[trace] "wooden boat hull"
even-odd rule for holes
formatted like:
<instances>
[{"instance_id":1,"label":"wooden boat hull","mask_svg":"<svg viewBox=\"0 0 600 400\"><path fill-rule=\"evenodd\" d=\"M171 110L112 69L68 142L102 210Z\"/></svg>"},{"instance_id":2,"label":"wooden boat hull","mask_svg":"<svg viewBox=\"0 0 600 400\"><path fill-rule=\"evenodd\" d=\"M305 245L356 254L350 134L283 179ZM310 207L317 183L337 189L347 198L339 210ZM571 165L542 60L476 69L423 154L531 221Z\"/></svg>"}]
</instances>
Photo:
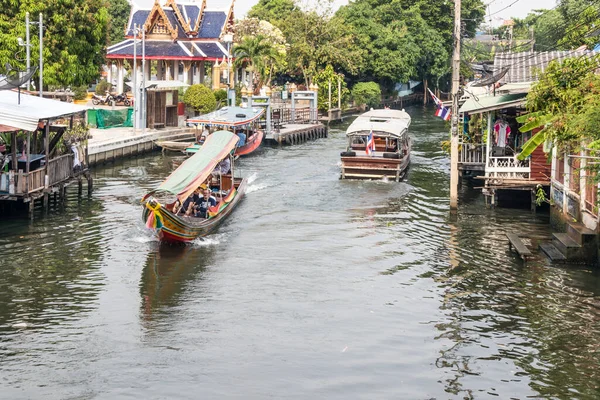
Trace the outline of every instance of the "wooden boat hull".
<instances>
[{"instance_id":1,"label":"wooden boat hull","mask_svg":"<svg viewBox=\"0 0 600 400\"><path fill-rule=\"evenodd\" d=\"M152 214L158 212L160 216L160 225L155 228L155 232L161 241L173 243L185 243L190 242L199 237L205 236L214 231L235 208L244 196L247 184L247 180L243 178L237 187L237 193L232 201L215 217L208 219L204 219L175 215L159 203L152 199L145 200L142 218L145 224Z\"/></svg>"},{"instance_id":2,"label":"wooden boat hull","mask_svg":"<svg viewBox=\"0 0 600 400\"><path fill-rule=\"evenodd\" d=\"M389 158L381 156L372 156L362 155L346 156L342 155L341 160L341 179L373 179L377 180L384 179L399 181L403 178L410 164L410 147L404 156L399 153L385 153L392 155L396 154L398 158Z\"/></svg>"},{"instance_id":3,"label":"wooden boat hull","mask_svg":"<svg viewBox=\"0 0 600 400\"><path fill-rule=\"evenodd\" d=\"M264 137L264 132L261 130L257 130L255 134L247 141L245 145L241 146L236 149L234 154L237 156L242 156L250 154L258 148L262 142Z\"/></svg>"},{"instance_id":4,"label":"wooden boat hull","mask_svg":"<svg viewBox=\"0 0 600 400\"><path fill-rule=\"evenodd\" d=\"M235 156L242 156L247 155L255 151L261 144L263 140L264 136L264 131L258 130L246 143L245 145L237 147L234 153ZM195 153L201 148L201 144L193 144L182 150L186 152L186 153L191 154Z\"/></svg>"}]
</instances>

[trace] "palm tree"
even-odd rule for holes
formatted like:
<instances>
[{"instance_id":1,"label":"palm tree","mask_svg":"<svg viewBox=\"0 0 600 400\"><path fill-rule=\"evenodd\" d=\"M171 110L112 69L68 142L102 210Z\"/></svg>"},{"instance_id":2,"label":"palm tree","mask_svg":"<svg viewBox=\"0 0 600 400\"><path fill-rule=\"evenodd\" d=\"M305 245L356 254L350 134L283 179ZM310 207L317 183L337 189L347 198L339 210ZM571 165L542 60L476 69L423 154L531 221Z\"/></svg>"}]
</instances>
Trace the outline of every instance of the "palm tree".
<instances>
[{"instance_id":1,"label":"palm tree","mask_svg":"<svg viewBox=\"0 0 600 400\"><path fill-rule=\"evenodd\" d=\"M234 66L239 67L246 65L246 69L250 71L250 83L252 92L259 90L265 79L267 68L272 63L275 58L275 48L264 35L258 35L253 37L245 36L240 43L234 46L233 55L235 59ZM258 75L259 81L255 89L254 84L255 79L254 75L255 71Z\"/></svg>"}]
</instances>

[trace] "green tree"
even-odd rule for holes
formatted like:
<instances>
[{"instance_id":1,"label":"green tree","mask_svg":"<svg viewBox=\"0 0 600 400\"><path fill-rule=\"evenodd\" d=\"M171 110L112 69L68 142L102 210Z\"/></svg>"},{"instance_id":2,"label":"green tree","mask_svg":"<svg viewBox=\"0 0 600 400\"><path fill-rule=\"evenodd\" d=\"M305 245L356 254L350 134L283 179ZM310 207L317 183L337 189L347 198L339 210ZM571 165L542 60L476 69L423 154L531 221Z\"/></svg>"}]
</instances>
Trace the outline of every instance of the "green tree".
<instances>
[{"instance_id":1,"label":"green tree","mask_svg":"<svg viewBox=\"0 0 600 400\"><path fill-rule=\"evenodd\" d=\"M245 66L250 73L250 89L254 92L258 91L267 78L268 72L268 66L277 58L276 50L270 41L263 35L247 36L243 38L241 42L235 45L233 49L233 56L235 59L234 65L237 67Z\"/></svg>"},{"instance_id":2,"label":"green tree","mask_svg":"<svg viewBox=\"0 0 600 400\"><path fill-rule=\"evenodd\" d=\"M314 84L318 85L319 89L318 94L318 107L320 111L326 111L330 108L329 101L329 85L331 82L331 108L337 108L338 100L341 96L342 109L343 109L349 94L349 90L347 89L347 85L343 78L343 75L336 73L330 64L326 68L317 72L313 80ZM341 93L339 91L338 83L341 79Z\"/></svg>"},{"instance_id":3,"label":"green tree","mask_svg":"<svg viewBox=\"0 0 600 400\"><path fill-rule=\"evenodd\" d=\"M267 21L254 18L247 18L237 22L236 21L234 42L238 45L244 38L262 36L265 42L269 43L272 48L264 59L264 70L262 76L263 80L260 86L264 83L265 85L270 86L273 75L284 71L286 67L287 43L285 38L281 30Z\"/></svg>"},{"instance_id":4,"label":"green tree","mask_svg":"<svg viewBox=\"0 0 600 400\"><path fill-rule=\"evenodd\" d=\"M201 84L196 84L189 87L186 91L183 98L183 102L187 105L191 106L194 110L203 114L211 112L215 109L216 105L216 99L214 94L212 90L205 86Z\"/></svg>"},{"instance_id":5,"label":"green tree","mask_svg":"<svg viewBox=\"0 0 600 400\"><path fill-rule=\"evenodd\" d=\"M261 20L267 21L276 26L280 27L291 13L298 11L299 9L295 4L293 0L259 0L259 2L250 9L247 15L248 18L255 18Z\"/></svg>"},{"instance_id":6,"label":"green tree","mask_svg":"<svg viewBox=\"0 0 600 400\"><path fill-rule=\"evenodd\" d=\"M518 155L519 159L523 159L530 155L533 150L546 140L552 140L560 149L577 148L584 142L600 149L600 133L598 133L596 122L600 121L600 78L594 72L600 65L600 56L590 57L575 57L566 59L561 63L555 61L551 62L527 96L527 107L530 113L519 118L519 122L525 123L520 129L523 133L538 128L542 127L523 147L523 151Z\"/></svg>"},{"instance_id":7,"label":"green tree","mask_svg":"<svg viewBox=\"0 0 600 400\"><path fill-rule=\"evenodd\" d=\"M374 107L378 106L381 102L381 90L379 85L375 82L358 82L352 89L352 97L356 105L360 106L365 105L369 107Z\"/></svg>"},{"instance_id":8,"label":"green tree","mask_svg":"<svg viewBox=\"0 0 600 400\"><path fill-rule=\"evenodd\" d=\"M30 11L32 21L36 20L39 13L43 13L44 31L43 42L44 84L48 86L73 86L86 85L100 75L100 67L104 60L107 37L108 13L105 3L92 0L33 0L25 2L18 2L10 0L0 0L1 11L0 18L0 73L4 73L7 62L21 69L25 70L25 50L17 44L17 37L25 38L25 12ZM36 26L31 26L31 42L32 66L38 66L37 58L39 43Z\"/></svg>"},{"instance_id":9,"label":"green tree","mask_svg":"<svg viewBox=\"0 0 600 400\"><path fill-rule=\"evenodd\" d=\"M288 61L291 74L303 76L306 87L310 85L317 71L331 65L337 70L343 68L351 73L356 74L361 69L363 53L359 47L353 32L353 27L345 24L343 20L333 16L330 0L323 0L312 9L305 11L299 9L289 14L282 29L289 44ZM296 69L291 69L293 65Z\"/></svg>"},{"instance_id":10,"label":"green tree","mask_svg":"<svg viewBox=\"0 0 600 400\"><path fill-rule=\"evenodd\" d=\"M453 2L420 0L356 0L339 9L335 15L346 25L353 28L360 47L364 52L364 63L358 75L344 69L345 74L356 80L374 80L390 86L398 82L405 82L411 79L437 78L447 70L453 42ZM462 6L462 16L465 22L462 37L473 37L476 27L482 22L485 8L481 0L464 0Z\"/></svg>"},{"instance_id":11,"label":"green tree","mask_svg":"<svg viewBox=\"0 0 600 400\"><path fill-rule=\"evenodd\" d=\"M128 0L108 0L109 24L109 46L124 40L125 28L126 30L129 18L131 6Z\"/></svg>"}]
</instances>

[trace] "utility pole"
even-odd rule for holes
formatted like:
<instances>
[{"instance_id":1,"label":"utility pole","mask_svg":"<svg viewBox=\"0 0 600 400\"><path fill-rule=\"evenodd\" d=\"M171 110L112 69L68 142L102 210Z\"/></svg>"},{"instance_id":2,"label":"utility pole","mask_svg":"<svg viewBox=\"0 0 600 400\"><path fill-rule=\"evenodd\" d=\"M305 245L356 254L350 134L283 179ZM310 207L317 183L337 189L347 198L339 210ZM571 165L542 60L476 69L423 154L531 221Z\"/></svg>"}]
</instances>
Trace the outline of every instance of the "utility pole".
<instances>
[{"instance_id":1,"label":"utility pole","mask_svg":"<svg viewBox=\"0 0 600 400\"><path fill-rule=\"evenodd\" d=\"M26 12L26 61L27 75L30 71L30 56L31 58L30 49L30 29L29 27L30 23L29 16L29 12ZM28 79L27 84L27 90L30 90L30 79Z\"/></svg>"},{"instance_id":2,"label":"utility pole","mask_svg":"<svg viewBox=\"0 0 600 400\"><path fill-rule=\"evenodd\" d=\"M461 30L461 0L455 0L455 9L454 14L455 18L454 25L454 50L452 64L452 90L451 143L451 159L450 194L450 207L453 211L457 209L458 185L458 124L459 120L458 109L458 98L460 74L460 52Z\"/></svg>"},{"instance_id":3,"label":"utility pole","mask_svg":"<svg viewBox=\"0 0 600 400\"><path fill-rule=\"evenodd\" d=\"M138 31L137 24L134 24L133 35L133 63L132 80L134 99L134 107L133 114L134 112L133 124L134 132L138 129L138 99L137 76L137 39Z\"/></svg>"},{"instance_id":4,"label":"utility pole","mask_svg":"<svg viewBox=\"0 0 600 400\"><path fill-rule=\"evenodd\" d=\"M39 97L43 97L43 18L42 13L39 13L39 69Z\"/></svg>"}]
</instances>

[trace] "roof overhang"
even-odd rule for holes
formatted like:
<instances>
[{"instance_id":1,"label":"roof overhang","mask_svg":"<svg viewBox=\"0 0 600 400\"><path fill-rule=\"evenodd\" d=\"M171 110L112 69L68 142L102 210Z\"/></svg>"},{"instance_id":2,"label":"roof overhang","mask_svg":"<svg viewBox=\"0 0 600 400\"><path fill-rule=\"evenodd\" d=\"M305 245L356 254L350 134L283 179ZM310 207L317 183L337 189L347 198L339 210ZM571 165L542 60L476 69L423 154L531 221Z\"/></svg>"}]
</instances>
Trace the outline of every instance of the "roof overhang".
<instances>
[{"instance_id":1,"label":"roof overhang","mask_svg":"<svg viewBox=\"0 0 600 400\"><path fill-rule=\"evenodd\" d=\"M13 131L17 130L34 131L38 128L39 120L52 119L79 113L86 111L88 107L73 104L21 93L19 103L19 93L12 91L0 91L0 125L3 125L2 130L6 131L9 130Z\"/></svg>"},{"instance_id":2,"label":"roof overhang","mask_svg":"<svg viewBox=\"0 0 600 400\"><path fill-rule=\"evenodd\" d=\"M459 110L460 113L476 114L508 108L525 106L526 102L526 93L517 93L515 94L509 94L494 96L483 96L470 98L466 100Z\"/></svg>"}]
</instances>

